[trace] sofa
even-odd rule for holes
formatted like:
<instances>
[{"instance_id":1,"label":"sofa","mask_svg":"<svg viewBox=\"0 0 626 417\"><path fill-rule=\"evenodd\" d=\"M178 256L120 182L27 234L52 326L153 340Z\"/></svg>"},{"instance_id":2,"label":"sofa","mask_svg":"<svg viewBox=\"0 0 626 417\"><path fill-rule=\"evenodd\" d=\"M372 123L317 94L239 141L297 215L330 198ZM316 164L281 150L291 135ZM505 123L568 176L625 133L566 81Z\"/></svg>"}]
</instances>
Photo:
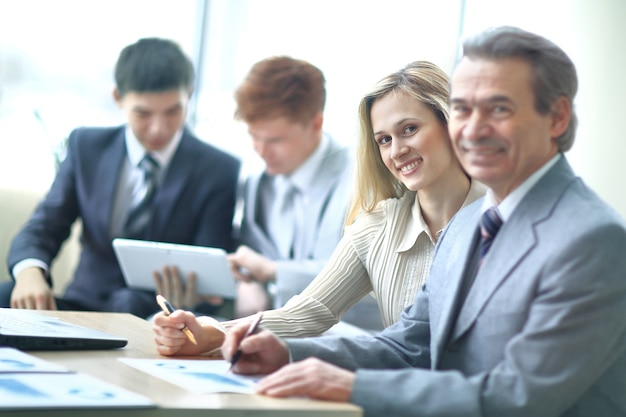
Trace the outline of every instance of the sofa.
<instances>
[{"instance_id":1,"label":"sofa","mask_svg":"<svg viewBox=\"0 0 626 417\"><path fill-rule=\"evenodd\" d=\"M11 279L6 263L11 242L14 236L29 219L37 204L44 196L45 191L11 188L5 186L0 188L0 253L2 260L0 267L0 282ZM80 249L79 239L80 233L80 223L78 220L74 225L70 236L63 245L60 252L51 267L51 275L54 280L54 291L56 295L61 295L70 281L77 263Z\"/></svg>"}]
</instances>

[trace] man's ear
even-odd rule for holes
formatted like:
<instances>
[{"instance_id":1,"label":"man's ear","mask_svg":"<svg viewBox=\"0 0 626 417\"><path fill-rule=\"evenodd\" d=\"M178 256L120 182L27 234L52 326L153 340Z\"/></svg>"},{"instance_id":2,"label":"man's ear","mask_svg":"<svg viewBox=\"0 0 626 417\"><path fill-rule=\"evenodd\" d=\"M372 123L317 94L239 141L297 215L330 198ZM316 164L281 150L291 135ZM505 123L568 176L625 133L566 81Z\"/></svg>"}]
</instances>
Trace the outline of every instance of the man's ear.
<instances>
[{"instance_id":1,"label":"man's ear","mask_svg":"<svg viewBox=\"0 0 626 417\"><path fill-rule=\"evenodd\" d=\"M122 98L120 93L116 86L113 90L112 93L113 97L116 103L121 107L121 100Z\"/></svg>"},{"instance_id":2,"label":"man's ear","mask_svg":"<svg viewBox=\"0 0 626 417\"><path fill-rule=\"evenodd\" d=\"M561 96L552 104L552 108L551 115L552 119L551 128L551 137L556 138L562 135L568 128L571 116L571 111L572 111L570 102L565 96Z\"/></svg>"},{"instance_id":3,"label":"man's ear","mask_svg":"<svg viewBox=\"0 0 626 417\"><path fill-rule=\"evenodd\" d=\"M323 123L323 114L322 112L318 112L313 118L312 123L312 125L316 131L318 131L322 129Z\"/></svg>"}]
</instances>

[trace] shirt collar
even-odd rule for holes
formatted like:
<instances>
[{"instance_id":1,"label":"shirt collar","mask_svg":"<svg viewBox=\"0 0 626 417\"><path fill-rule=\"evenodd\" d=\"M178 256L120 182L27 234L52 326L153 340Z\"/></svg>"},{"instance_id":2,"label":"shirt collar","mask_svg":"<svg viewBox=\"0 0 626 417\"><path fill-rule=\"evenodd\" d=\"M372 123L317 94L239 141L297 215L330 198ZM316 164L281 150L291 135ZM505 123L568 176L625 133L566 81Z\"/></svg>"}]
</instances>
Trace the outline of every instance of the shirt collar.
<instances>
[{"instance_id":1,"label":"shirt collar","mask_svg":"<svg viewBox=\"0 0 626 417\"><path fill-rule=\"evenodd\" d=\"M134 134L130 126L127 126L125 130L125 141L128 157L130 162L133 167L136 167L145 155L146 151ZM163 168L167 166L171 160L182 138L183 128L180 128L175 134L172 140L162 149L158 151L153 151L149 154L158 162L160 167Z\"/></svg>"},{"instance_id":2,"label":"shirt collar","mask_svg":"<svg viewBox=\"0 0 626 417\"><path fill-rule=\"evenodd\" d=\"M419 205L417 193L415 193L411 210L411 214L408 219L404 233L400 240L397 248L397 252L403 252L408 250L415 245L416 242L419 235L427 230L427 226L421 212L421 208Z\"/></svg>"},{"instance_id":3,"label":"shirt collar","mask_svg":"<svg viewBox=\"0 0 626 417\"><path fill-rule=\"evenodd\" d=\"M421 212L421 208L418 199L417 194L415 194L415 198L411 208L411 215L408 220L404 233L400 240L396 252L402 252L407 251L413 247L419 236L423 232L427 233L432 242L435 243L437 237L433 238L430 234L430 232ZM462 207L464 207L480 198L485 192L486 187L481 183L472 179L470 183L470 188L463 202Z\"/></svg>"},{"instance_id":4,"label":"shirt collar","mask_svg":"<svg viewBox=\"0 0 626 417\"><path fill-rule=\"evenodd\" d=\"M322 134L322 137L318 146L301 165L288 176L279 175L276 177L282 177L298 188L302 192L306 193L310 188L315 178L324 156L326 154L326 150L329 146L329 141L325 134Z\"/></svg>"},{"instance_id":5,"label":"shirt collar","mask_svg":"<svg viewBox=\"0 0 626 417\"><path fill-rule=\"evenodd\" d=\"M561 158L561 154L558 153L540 168L532 174L498 204L492 190L488 188L481 210L483 212L493 206L497 206L498 213L503 221L504 222L508 220L515 209L524 197L530 190L547 172Z\"/></svg>"}]
</instances>

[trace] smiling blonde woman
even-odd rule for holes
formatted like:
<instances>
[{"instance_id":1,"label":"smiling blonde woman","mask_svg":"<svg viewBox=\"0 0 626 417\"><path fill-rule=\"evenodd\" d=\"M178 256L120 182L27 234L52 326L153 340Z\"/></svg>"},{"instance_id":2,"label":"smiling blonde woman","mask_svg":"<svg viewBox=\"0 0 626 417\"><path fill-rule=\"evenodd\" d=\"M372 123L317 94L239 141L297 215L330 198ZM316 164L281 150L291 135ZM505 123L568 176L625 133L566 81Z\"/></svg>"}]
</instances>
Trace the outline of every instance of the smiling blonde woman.
<instances>
[{"instance_id":1,"label":"smiling blonde woman","mask_svg":"<svg viewBox=\"0 0 626 417\"><path fill-rule=\"evenodd\" d=\"M344 313L361 298L371 293L378 303L385 327L399 320L402 309L412 304L419 288L425 283L438 236L458 210L482 196L486 189L482 184L470 180L461 167L452 149L447 128L449 98L448 77L440 68L429 62L417 61L382 79L373 90L362 98L359 109L361 130L358 154L356 190L347 219L345 232L327 265L303 292L289 300L284 307L264 312L261 325L284 337L301 337L319 335L338 322ZM212 325L202 325L191 313L178 312L168 317L160 315L155 318L155 340L160 353L167 355L201 353L221 345L223 334L214 331ZM184 322L198 338L198 347L188 343L180 330ZM226 329L246 318L223 323Z\"/></svg>"}]
</instances>

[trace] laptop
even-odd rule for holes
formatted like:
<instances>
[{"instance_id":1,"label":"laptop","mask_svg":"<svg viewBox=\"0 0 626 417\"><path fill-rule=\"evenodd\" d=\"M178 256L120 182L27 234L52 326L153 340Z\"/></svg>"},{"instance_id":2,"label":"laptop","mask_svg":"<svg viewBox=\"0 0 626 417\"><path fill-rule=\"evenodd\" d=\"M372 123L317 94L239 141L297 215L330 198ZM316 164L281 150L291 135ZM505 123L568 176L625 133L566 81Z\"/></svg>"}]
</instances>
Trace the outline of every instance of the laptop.
<instances>
[{"instance_id":1,"label":"laptop","mask_svg":"<svg viewBox=\"0 0 626 417\"><path fill-rule=\"evenodd\" d=\"M0 308L0 346L13 347L22 350L96 350L122 348L128 343L127 339L104 332L78 325L32 310L5 308Z\"/></svg>"}]
</instances>

